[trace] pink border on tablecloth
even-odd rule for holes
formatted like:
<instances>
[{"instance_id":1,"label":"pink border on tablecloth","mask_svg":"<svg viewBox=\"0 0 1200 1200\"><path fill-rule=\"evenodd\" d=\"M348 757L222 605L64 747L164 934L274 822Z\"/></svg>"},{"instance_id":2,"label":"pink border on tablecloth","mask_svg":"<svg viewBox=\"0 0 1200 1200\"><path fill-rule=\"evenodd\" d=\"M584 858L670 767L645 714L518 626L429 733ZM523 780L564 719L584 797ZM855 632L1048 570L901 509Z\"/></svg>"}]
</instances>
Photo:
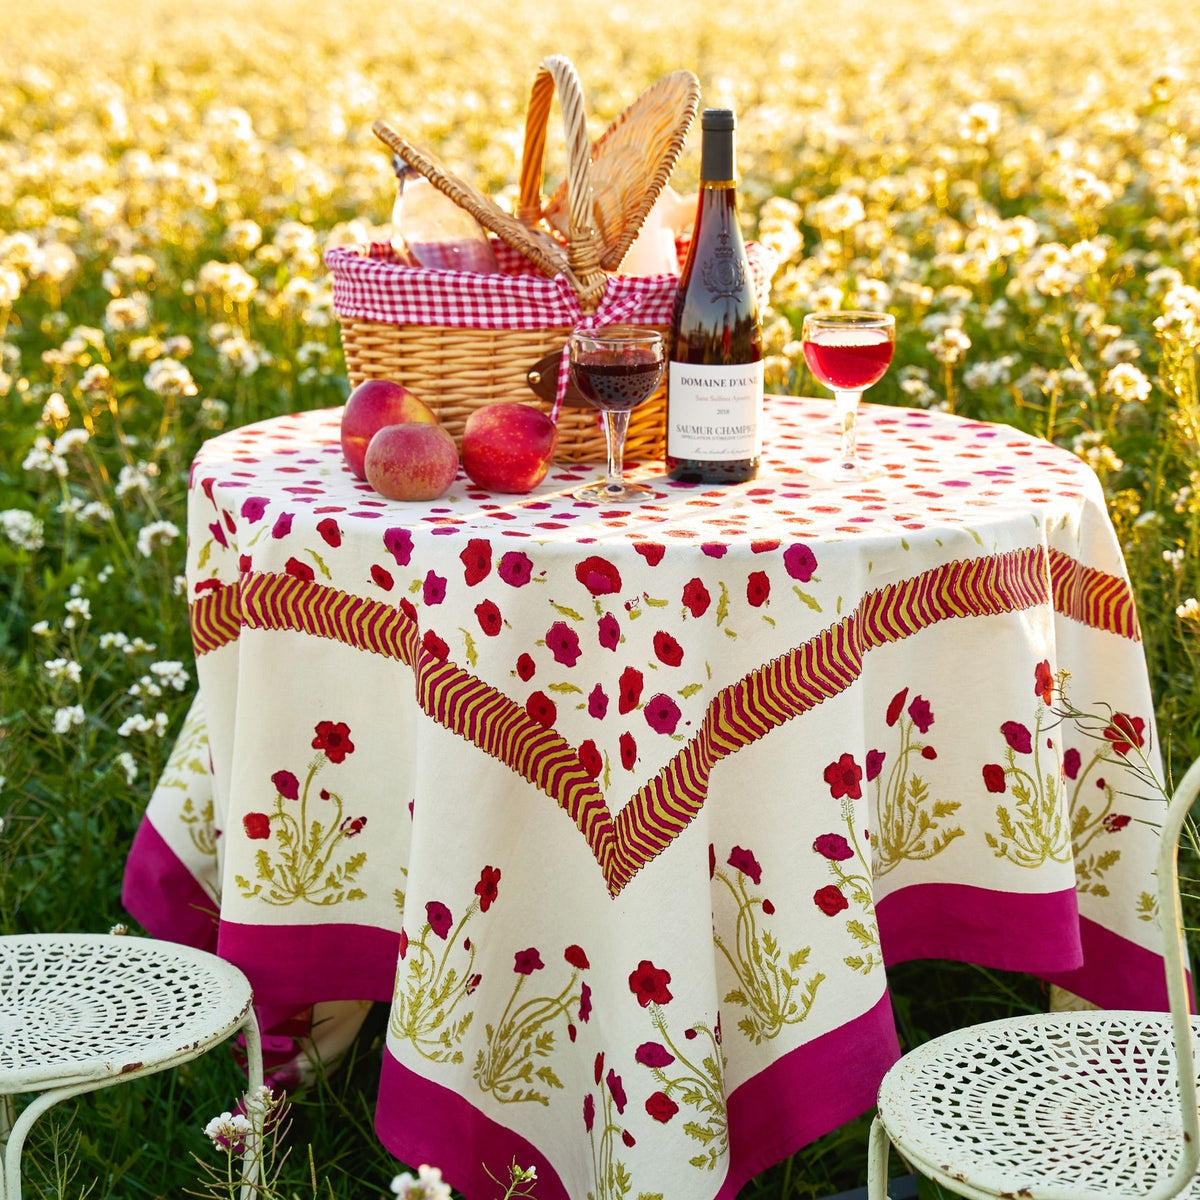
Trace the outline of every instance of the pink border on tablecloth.
<instances>
[{"instance_id":1,"label":"pink border on tablecloth","mask_svg":"<svg viewBox=\"0 0 1200 1200\"><path fill-rule=\"evenodd\" d=\"M1077 896L1073 890L1036 894L1001 893L964 884L913 884L879 899L876 910L883 954L888 965L920 958L956 959L998 969L1030 973L1103 1007L1165 1011L1167 1004L1162 957L1078 914Z\"/></svg>"},{"instance_id":2,"label":"pink border on tablecloth","mask_svg":"<svg viewBox=\"0 0 1200 1200\"><path fill-rule=\"evenodd\" d=\"M880 1078L900 1055L889 998L885 995L865 1014L789 1053L737 1088L728 1099L731 1163L716 1200L732 1200L745 1182L813 1140L874 1106ZM376 1115L376 1132L391 1153L411 1166L426 1162L439 1166L454 1187L473 1200L494 1197L497 1188L487 1172L504 1179L510 1162L536 1167L538 1200L569 1200L568 1193L548 1161L522 1136L490 1119L457 1094L410 1071L385 1050Z\"/></svg>"},{"instance_id":3,"label":"pink border on tablecloth","mask_svg":"<svg viewBox=\"0 0 1200 1200\"><path fill-rule=\"evenodd\" d=\"M216 950L218 914L216 902L201 886L147 818L143 818L134 838L126 863L122 887L122 905L154 937L188 945L211 952Z\"/></svg>"},{"instance_id":4,"label":"pink border on tablecloth","mask_svg":"<svg viewBox=\"0 0 1200 1200\"><path fill-rule=\"evenodd\" d=\"M323 1000L391 1000L399 951L399 933L358 924L284 925L246 925L222 920L218 928L214 903L148 819L144 819L136 834L126 867L122 893L123 906L153 936L213 951L240 968L251 982L262 1013L296 1012Z\"/></svg>"}]
</instances>

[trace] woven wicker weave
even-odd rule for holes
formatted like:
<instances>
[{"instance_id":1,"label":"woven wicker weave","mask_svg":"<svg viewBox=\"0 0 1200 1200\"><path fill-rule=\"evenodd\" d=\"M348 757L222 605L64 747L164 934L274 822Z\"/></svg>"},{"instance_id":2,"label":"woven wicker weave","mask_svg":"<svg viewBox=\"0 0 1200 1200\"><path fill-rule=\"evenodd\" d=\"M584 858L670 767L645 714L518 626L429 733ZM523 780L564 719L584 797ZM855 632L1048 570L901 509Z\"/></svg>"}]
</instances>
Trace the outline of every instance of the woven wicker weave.
<instances>
[{"instance_id":1,"label":"woven wicker weave","mask_svg":"<svg viewBox=\"0 0 1200 1200\"><path fill-rule=\"evenodd\" d=\"M541 63L532 85L522 164L522 219L508 213L382 121L374 123L374 133L395 153L548 277L562 274L569 280L584 314L594 312L607 286L609 263L620 261L670 175L698 106L698 83L689 72L674 72L649 89L617 120L593 150L588 134L582 86L572 63L564 56L550 56ZM466 418L477 408L500 401L524 402L549 411L553 405L531 389L530 373L541 359L561 351L571 330L567 327L531 331L386 324L338 316L350 384L369 378L392 378L417 392L459 443ZM565 244L537 224L542 216L543 163L552 99L558 93L567 148L567 176L553 202L556 219L566 218ZM607 456L600 414L589 406L571 407L570 400L558 413L558 461L603 462ZM631 414L626 452L629 461L660 459L664 451L666 382ZM613 179L593 209L593 162ZM629 166L632 147L642 146L633 167ZM604 237L593 226L602 216ZM627 165L615 174L610 169L619 161Z\"/></svg>"}]
</instances>

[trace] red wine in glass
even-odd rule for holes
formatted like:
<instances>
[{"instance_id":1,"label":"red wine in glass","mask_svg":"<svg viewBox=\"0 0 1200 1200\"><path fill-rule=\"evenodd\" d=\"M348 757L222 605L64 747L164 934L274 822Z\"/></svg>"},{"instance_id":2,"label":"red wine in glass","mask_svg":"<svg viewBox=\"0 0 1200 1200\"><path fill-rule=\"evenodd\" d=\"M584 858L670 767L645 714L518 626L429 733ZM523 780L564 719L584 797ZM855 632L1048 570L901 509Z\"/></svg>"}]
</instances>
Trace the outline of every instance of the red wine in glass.
<instances>
[{"instance_id":1,"label":"red wine in glass","mask_svg":"<svg viewBox=\"0 0 1200 1200\"><path fill-rule=\"evenodd\" d=\"M613 502L640 499L654 492L642 484L625 482L623 475L624 448L630 412L652 395L660 383L665 368L665 346L663 336L654 329L636 326L608 326L591 333L573 332L569 339L569 363L571 378L584 397L601 412L605 431L608 465L606 478L586 485L575 493L579 497Z\"/></svg>"},{"instance_id":2,"label":"red wine in glass","mask_svg":"<svg viewBox=\"0 0 1200 1200\"><path fill-rule=\"evenodd\" d=\"M856 415L863 391L882 379L892 360L895 342L895 320L887 313L852 311L805 315L802 330L802 344L806 362L817 381L834 391L841 432L840 459L813 468L813 474L827 481L858 483L878 473L876 469L862 463L857 456Z\"/></svg>"}]
</instances>

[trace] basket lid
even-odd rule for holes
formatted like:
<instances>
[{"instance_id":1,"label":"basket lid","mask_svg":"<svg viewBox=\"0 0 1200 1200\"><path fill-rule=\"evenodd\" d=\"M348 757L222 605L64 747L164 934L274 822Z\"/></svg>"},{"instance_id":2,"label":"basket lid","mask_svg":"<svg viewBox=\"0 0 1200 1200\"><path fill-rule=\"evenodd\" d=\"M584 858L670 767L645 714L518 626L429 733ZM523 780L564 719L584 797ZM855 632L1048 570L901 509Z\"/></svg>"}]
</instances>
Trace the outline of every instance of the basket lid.
<instances>
[{"instance_id":1,"label":"basket lid","mask_svg":"<svg viewBox=\"0 0 1200 1200\"><path fill-rule=\"evenodd\" d=\"M594 144L591 151L591 179L600 265L607 271L617 270L636 237L651 208L669 180L699 107L700 89L697 77L688 70L679 70L662 77L627 107ZM565 233L567 225L568 181L564 179L545 206L543 214L550 224Z\"/></svg>"}]
</instances>

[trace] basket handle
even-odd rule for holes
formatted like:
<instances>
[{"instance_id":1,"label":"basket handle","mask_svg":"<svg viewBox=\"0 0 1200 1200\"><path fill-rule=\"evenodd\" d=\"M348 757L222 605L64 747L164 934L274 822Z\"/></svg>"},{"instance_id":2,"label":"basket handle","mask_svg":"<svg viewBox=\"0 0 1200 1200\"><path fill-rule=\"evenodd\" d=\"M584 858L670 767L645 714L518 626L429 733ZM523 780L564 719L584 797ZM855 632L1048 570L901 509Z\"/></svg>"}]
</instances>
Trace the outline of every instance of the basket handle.
<instances>
[{"instance_id":1,"label":"basket handle","mask_svg":"<svg viewBox=\"0 0 1200 1200\"><path fill-rule=\"evenodd\" d=\"M535 77L527 112L521 172L518 217L529 226L541 219L545 150L551 103L557 89L566 136L568 172L568 273L584 313L594 311L605 291L607 276L599 262L599 244L593 221L593 206L590 176L591 142L588 134L583 90L573 63L563 55L545 57Z\"/></svg>"}]
</instances>

